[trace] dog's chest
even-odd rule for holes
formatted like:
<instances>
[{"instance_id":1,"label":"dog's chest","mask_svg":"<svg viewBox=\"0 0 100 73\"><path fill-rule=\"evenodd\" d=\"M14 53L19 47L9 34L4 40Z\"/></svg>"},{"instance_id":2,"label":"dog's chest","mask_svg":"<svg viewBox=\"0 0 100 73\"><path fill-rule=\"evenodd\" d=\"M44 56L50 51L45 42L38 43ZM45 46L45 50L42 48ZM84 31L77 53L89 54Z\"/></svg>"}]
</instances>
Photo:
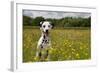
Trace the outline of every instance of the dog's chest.
<instances>
[{"instance_id":1,"label":"dog's chest","mask_svg":"<svg viewBox=\"0 0 100 73\"><path fill-rule=\"evenodd\" d=\"M50 42L49 37L44 37L46 38L42 38L41 45L40 44L41 48L47 48L49 46Z\"/></svg>"},{"instance_id":2,"label":"dog's chest","mask_svg":"<svg viewBox=\"0 0 100 73\"><path fill-rule=\"evenodd\" d=\"M49 42L49 38L46 38L42 40L42 44L48 44Z\"/></svg>"}]
</instances>

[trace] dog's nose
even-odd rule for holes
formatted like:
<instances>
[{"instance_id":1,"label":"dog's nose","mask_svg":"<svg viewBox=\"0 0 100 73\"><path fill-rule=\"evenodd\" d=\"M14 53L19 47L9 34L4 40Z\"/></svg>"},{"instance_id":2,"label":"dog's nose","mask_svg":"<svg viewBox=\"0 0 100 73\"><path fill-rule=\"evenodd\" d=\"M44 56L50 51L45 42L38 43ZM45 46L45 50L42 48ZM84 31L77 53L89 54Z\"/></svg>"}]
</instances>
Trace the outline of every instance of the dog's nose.
<instances>
[{"instance_id":1,"label":"dog's nose","mask_svg":"<svg viewBox=\"0 0 100 73\"><path fill-rule=\"evenodd\" d=\"M45 31L48 32L48 30Z\"/></svg>"}]
</instances>

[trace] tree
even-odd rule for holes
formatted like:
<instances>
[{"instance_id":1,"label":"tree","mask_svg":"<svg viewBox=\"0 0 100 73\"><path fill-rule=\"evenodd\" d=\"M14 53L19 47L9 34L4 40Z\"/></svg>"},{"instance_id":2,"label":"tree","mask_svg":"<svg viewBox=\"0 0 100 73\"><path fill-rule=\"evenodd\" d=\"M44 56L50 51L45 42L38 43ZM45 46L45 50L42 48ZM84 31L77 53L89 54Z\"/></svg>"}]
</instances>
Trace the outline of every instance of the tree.
<instances>
[{"instance_id":1,"label":"tree","mask_svg":"<svg viewBox=\"0 0 100 73\"><path fill-rule=\"evenodd\" d=\"M31 26L32 24L32 18L31 18L27 16L23 16L23 25L26 26Z\"/></svg>"},{"instance_id":2,"label":"tree","mask_svg":"<svg viewBox=\"0 0 100 73\"><path fill-rule=\"evenodd\" d=\"M44 19L44 17L40 16L41 17L32 18L27 16L23 16L23 25L26 26L39 26L40 22L43 21L45 21L46 20L51 22L55 25L53 26L62 27L90 27L91 25L91 17L85 18L80 18L66 17L58 19L52 18L48 18Z\"/></svg>"},{"instance_id":3,"label":"tree","mask_svg":"<svg viewBox=\"0 0 100 73\"><path fill-rule=\"evenodd\" d=\"M37 17L32 20L32 25L35 26L39 26L39 24L40 22L46 20L42 17Z\"/></svg>"}]
</instances>

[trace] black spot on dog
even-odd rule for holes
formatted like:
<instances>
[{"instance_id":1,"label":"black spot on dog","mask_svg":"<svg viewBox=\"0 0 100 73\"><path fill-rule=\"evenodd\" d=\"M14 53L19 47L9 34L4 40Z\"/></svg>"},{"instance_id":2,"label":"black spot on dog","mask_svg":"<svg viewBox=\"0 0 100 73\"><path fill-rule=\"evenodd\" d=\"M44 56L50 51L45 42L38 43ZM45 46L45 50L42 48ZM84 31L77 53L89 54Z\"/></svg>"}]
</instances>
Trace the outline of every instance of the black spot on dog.
<instances>
[{"instance_id":1,"label":"black spot on dog","mask_svg":"<svg viewBox=\"0 0 100 73\"><path fill-rule=\"evenodd\" d=\"M43 45L41 45L41 48L43 48Z\"/></svg>"},{"instance_id":2,"label":"black spot on dog","mask_svg":"<svg viewBox=\"0 0 100 73\"><path fill-rule=\"evenodd\" d=\"M45 43L47 43L47 40L45 40Z\"/></svg>"},{"instance_id":3,"label":"black spot on dog","mask_svg":"<svg viewBox=\"0 0 100 73\"><path fill-rule=\"evenodd\" d=\"M42 40L42 43L44 43L44 40Z\"/></svg>"},{"instance_id":4,"label":"black spot on dog","mask_svg":"<svg viewBox=\"0 0 100 73\"><path fill-rule=\"evenodd\" d=\"M46 37L44 34L43 36L44 40Z\"/></svg>"},{"instance_id":5,"label":"black spot on dog","mask_svg":"<svg viewBox=\"0 0 100 73\"><path fill-rule=\"evenodd\" d=\"M39 53L39 57L43 56L42 55L40 51Z\"/></svg>"}]
</instances>

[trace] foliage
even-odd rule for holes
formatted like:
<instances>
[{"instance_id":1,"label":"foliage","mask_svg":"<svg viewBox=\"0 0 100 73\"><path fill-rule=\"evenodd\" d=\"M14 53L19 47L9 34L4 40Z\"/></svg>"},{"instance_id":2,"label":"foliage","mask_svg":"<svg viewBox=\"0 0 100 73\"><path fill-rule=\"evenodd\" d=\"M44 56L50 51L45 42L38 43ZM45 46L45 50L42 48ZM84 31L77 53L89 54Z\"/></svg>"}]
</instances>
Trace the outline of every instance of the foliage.
<instances>
[{"instance_id":1,"label":"foliage","mask_svg":"<svg viewBox=\"0 0 100 73\"><path fill-rule=\"evenodd\" d=\"M89 59L91 58L91 54L90 39L90 31L89 27L88 29L80 29L82 28L78 29L70 28L69 29L59 28L53 28L55 29L51 30L50 34L52 46L52 49L50 50L49 51L51 58L49 61L57 61L72 60L80 60ZM36 27L36 29L31 28L27 27L29 28L24 28L23 33L23 62L37 62L39 61L35 56L37 43L39 38L40 38L41 33L38 27L38 30Z\"/></svg>"},{"instance_id":2,"label":"foliage","mask_svg":"<svg viewBox=\"0 0 100 73\"><path fill-rule=\"evenodd\" d=\"M23 25L26 26L32 26L32 21L33 19L32 18L27 16L23 16Z\"/></svg>"},{"instance_id":3,"label":"foliage","mask_svg":"<svg viewBox=\"0 0 100 73\"><path fill-rule=\"evenodd\" d=\"M91 25L91 17L85 18L79 18L71 17L67 17L59 19L47 18L45 18L41 16L42 17L31 18L27 16L23 16L23 25L26 26L26 25L29 26L39 26L39 23L42 21L46 20L52 22L55 26L62 27L90 27Z\"/></svg>"},{"instance_id":4,"label":"foliage","mask_svg":"<svg viewBox=\"0 0 100 73\"><path fill-rule=\"evenodd\" d=\"M32 20L32 25L35 26L39 26L39 23L42 21L44 21L44 18L42 17L36 17L36 18Z\"/></svg>"}]
</instances>

